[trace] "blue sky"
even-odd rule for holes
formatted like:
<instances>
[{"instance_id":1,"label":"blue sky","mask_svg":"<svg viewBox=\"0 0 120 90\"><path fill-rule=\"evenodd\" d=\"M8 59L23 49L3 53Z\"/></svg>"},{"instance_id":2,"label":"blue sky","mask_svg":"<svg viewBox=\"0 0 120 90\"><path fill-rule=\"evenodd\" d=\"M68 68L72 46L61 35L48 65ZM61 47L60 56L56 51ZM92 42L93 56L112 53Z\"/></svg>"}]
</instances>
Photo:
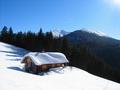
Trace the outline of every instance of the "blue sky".
<instances>
[{"instance_id":1,"label":"blue sky","mask_svg":"<svg viewBox=\"0 0 120 90\"><path fill-rule=\"evenodd\" d=\"M44 31L49 31L55 29L65 30L70 32L76 30L83 28L93 31L100 31L105 33L109 36L119 39L120 39L120 0L0 0L0 30L5 25L9 27L11 26L15 32L22 30L23 31L25 31L30 30L34 32L36 32L38 31L40 27L42 27Z\"/></svg>"}]
</instances>

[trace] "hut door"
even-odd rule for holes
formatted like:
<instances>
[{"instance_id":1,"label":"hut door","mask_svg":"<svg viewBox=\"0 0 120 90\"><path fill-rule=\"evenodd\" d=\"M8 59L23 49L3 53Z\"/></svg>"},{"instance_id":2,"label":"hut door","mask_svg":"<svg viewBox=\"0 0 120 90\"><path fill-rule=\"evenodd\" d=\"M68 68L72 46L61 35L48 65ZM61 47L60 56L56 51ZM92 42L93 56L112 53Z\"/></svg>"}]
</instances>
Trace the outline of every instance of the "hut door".
<instances>
[{"instance_id":1,"label":"hut door","mask_svg":"<svg viewBox=\"0 0 120 90\"><path fill-rule=\"evenodd\" d=\"M31 62L27 63L25 65L25 71L30 72L31 70Z\"/></svg>"},{"instance_id":2,"label":"hut door","mask_svg":"<svg viewBox=\"0 0 120 90\"><path fill-rule=\"evenodd\" d=\"M37 67L32 61L31 65L32 69L32 73L37 73Z\"/></svg>"},{"instance_id":3,"label":"hut door","mask_svg":"<svg viewBox=\"0 0 120 90\"><path fill-rule=\"evenodd\" d=\"M32 62L29 62L27 67L28 67L29 72L31 72L32 67L30 66L32 66Z\"/></svg>"}]
</instances>

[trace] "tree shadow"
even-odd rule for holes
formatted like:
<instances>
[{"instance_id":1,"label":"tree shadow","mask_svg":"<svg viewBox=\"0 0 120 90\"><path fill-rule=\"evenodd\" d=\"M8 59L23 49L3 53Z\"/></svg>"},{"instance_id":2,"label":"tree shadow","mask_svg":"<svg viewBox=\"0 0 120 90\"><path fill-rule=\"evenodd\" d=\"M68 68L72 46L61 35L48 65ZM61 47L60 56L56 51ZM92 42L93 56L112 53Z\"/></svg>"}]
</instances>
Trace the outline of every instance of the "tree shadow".
<instances>
[{"instance_id":1,"label":"tree shadow","mask_svg":"<svg viewBox=\"0 0 120 90\"><path fill-rule=\"evenodd\" d=\"M6 56L8 56L7 60L16 61L22 60L21 59L26 53L23 52L23 53L19 51L4 51L0 50L0 52L6 53ZM13 57L11 58L9 60L9 57ZM22 54L21 55L21 53L22 53ZM13 58L13 59L12 60L12 58Z\"/></svg>"},{"instance_id":2,"label":"tree shadow","mask_svg":"<svg viewBox=\"0 0 120 90\"><path fill-rule=\"evenodd\" d=\"M6 56L10 57L14 57L13 59L9 59L8 57L8 61L9 60L15 61L22 60L17 58L22 58L25 54L29 52L30 51L24 50L26 49L19 48L9 45L8 45L3 46L9 49L7 50L11 49L9 50L11 51L4 50L0 50L0 52L6 53Z\"/></svg>"},{"instance_id":3,"label":"tree shadow","mask_svg":"<svg viewBox=\"0 0 120 90\"><path fill-rule=\"evenodd\" d=\"M23 55L22 56L20 55L14 54L12 55L8 54L5 56L17 57L22 57Z\"/></svg>"},{"instance_id":4,"label":"tree shadow","mask_svg":"<svg viewBox=\"0 0 120 90\"><path fill-rule=\"evenodd\" d=\"M24 49L11 46L4 46L13 50L11 51L13 52L8 52L19 56L24 56L28 51Z\"/></svg>"},{"instance_id":5,"label":"tree shadow","mask_svg":"<svg viewBox=\"0 0 120 90\"><path fill-rule=\"evenodd\" d=\"M20 61L21 59L16 58L14 59L8 59L6 60L15 61Z\"/></svg>"},{"instance_id":6,"label":"tree shadow","mask_svg":"<svg viewBox=\"0 0 120 90\"><path fill-rule=\"evenodd\" d=\"M7 67L8 69L17 70L15 71L20 71L24 72L23 69L19 68L20 67L16 67L12 66L14 67Z\"/></svg>"},{"instance_id":7,"label":"tree shadow","mask_svg":"<svg viewBox=\"0 0 120 90\"><path fill-rule=\"evenodd\" d=\"M16 67L12 66L10 67L6 67L9 69L21 72L34 75L38 75L36 74L30 73L25 71L19 67Z\"/></svg>"}]
</instances>

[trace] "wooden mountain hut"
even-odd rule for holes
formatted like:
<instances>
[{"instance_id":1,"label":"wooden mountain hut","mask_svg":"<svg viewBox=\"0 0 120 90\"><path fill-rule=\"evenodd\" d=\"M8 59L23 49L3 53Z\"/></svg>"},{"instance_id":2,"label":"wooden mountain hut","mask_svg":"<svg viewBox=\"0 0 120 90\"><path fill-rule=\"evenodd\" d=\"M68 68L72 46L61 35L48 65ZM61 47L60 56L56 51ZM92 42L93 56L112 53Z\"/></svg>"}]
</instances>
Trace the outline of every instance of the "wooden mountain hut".
<instances>
[{"instance_id":1,"label":"wooden mountain hut","mask_svg":"<svg viewBox=\"0 0 120 90\"><path fill-rule=\"evenodd\" d=\"M24 68L26 72L36 73L36 74L40 72L44 72L49 70L51 68L62 67L66 66L69 62L64 54L57 52L41 52L43 53L37 52L31 52L27 54L26 54L21 61L21 63L24 63L25 64Z\"/></svg>"}]
</instances>

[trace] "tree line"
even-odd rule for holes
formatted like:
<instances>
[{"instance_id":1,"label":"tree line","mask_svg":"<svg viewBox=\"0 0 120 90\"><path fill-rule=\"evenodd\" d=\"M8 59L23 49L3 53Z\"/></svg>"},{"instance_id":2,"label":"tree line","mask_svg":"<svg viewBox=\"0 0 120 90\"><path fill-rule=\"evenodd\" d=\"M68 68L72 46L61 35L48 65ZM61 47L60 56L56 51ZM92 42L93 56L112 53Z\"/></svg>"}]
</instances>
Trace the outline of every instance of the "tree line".
<instances>
[{"instance_id":1,"label":"tree line","mask_svg":"<svg viewBox=\"0 0 120 90\"><path fill-rule=\"evenodd\" d=\"M75 66L84 70L88 71L88 72L102 77L105 78L115 81L120 83L120 72L119 72L115 70L104 62L101 58L97 57L90 49L90 48L85 45L77 45L69 43L69 42L66 38L62 37L54 37L52 34L52 32L48 32L44 33L43 32L42 28L36 33L30 31L24 32L20 31L16 33L14 32L13 31L12 27L8 28L9 27L4 26L0 32L0 41L3 42L11 44L28 50L31 51L39 52L44 51L48 51L53 52L51 51L57 52L61 52L65 54L68 59L70 63L68 64L71 66Z\"/></svg>"}]
</instances>

